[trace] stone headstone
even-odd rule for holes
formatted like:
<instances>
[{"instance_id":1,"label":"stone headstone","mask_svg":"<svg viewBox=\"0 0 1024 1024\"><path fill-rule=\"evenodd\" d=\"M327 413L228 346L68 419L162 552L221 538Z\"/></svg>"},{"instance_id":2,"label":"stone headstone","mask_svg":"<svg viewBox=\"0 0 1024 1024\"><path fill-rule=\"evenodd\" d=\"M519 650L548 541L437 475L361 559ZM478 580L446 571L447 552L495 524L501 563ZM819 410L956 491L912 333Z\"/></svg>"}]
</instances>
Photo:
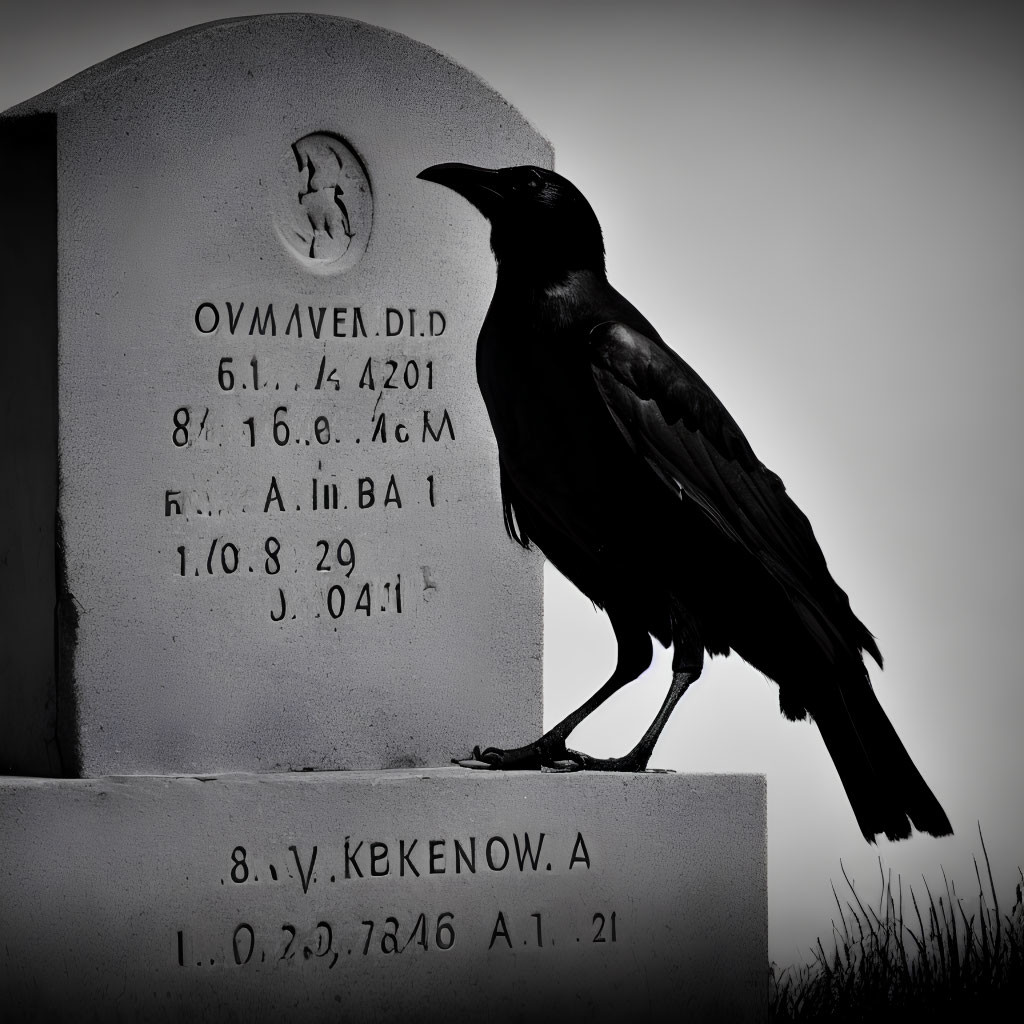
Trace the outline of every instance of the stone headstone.
<instances>
[{"instance_id":1,"label":"stone headstone","mask_svg":"<svg viewBox=\"0 0 1024 1024\"><path fill-rule=\"evenodd\" d=\"M0 931L0 1003L14 1019L75 1019L84 1006L95 1019L239 1020L582 1021L674 1020L735 1022L764 1020L767 992L767 934L765 789L763 776L479 774L452 768L415 771L114 780L0 780L0 818L19 824L0 833Z\"/></svg>"},{"instance_id":2,"label":"stone headstone","mask_svg":"<svg viewBox=\"0 0 1024 1024\"><path fill-rule=\"evenodd\" d=\"M415 176L434 162L551 164L551 148L504 101L466 71L409 39L342 19L285 15L203 25L119 56L0 117L4 344L0 347L3 508L0 561L0 753L5 771L116 777L75 779L0 778L0 1013L19 1019L190 1019L624 1020L639 1015L739 1021L764 1017L767 960L765 789L763 777L509 773L431 767L479 742L523 743L541 730L541 564L502 533L496 454L474 378L474 342L493 288L493 263L476 213Z\"/></svg>"},{"instance_id":3,"label":"stone headstone","mask_svg":"<svg viewBox=\"0 0 1024 1024\"><path fill-rule=\"evenodd\" d=\"M5 507L0 609L15 626L0 642L0 665L7 676L0 739L7 771L81 774L361 769L445 763L477 740L511 744L538 733L541 723L541 564L503 538L495 449L474 378L474 341L493 289L493 262L476 215L415 175L436 161L552 165L551 148L510 105L470 73L406 37L344 19L284 14L215 23L165 37L93 68L0 117L4 154L3 304L9 323L3 385Z\"/></svg>"}]
</instances>

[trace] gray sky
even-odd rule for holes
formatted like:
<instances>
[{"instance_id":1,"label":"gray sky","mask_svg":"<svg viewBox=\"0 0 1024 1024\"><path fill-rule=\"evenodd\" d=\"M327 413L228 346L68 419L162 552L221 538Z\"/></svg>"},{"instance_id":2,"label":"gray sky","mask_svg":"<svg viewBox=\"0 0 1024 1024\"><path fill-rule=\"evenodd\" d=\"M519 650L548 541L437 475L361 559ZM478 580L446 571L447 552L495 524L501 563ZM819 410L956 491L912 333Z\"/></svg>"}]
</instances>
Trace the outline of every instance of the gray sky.
<instances>
[{"instance_id":1,"label":"gray sky","mask_svg":"<svg viewBox=\"0 0 1024 1024\"><path fill-rule=\"evenodd\" d=\"M865 896L877 896L878 856L906 881L939 879L939 865L969 893L981 821L1001 898L1008 898L1024 850L1019 633L1024 622L1024 483L1019 446L1024 430L1024 118L1024 66L1013 5L913 3L633 3L612 5L386 2L67 3L37 0L1 17L0 110L130 46L190 24L240 14L304 9L354 17L403 32L444 52L498 88L553 142L557 167L588 195L605 229L610 277L713 387L811 520L833 573L882 647L887 670L872 674L879 697L957 831L951 839L865 845L816 728L782 721L773 685L736 658L712 661L674 714L651 765L685 771L757 771L768 775L770 954L783 964L804 958L818 934L827 939L834 906L828 880L841 879L840 859ZM608 676L615 645L604 617L553 572L546 581L545 721L554 723ZM599 754L627 750L660 703L671 670L666 656L576 734L575 745Z\"/></svg>"}]
</instances>

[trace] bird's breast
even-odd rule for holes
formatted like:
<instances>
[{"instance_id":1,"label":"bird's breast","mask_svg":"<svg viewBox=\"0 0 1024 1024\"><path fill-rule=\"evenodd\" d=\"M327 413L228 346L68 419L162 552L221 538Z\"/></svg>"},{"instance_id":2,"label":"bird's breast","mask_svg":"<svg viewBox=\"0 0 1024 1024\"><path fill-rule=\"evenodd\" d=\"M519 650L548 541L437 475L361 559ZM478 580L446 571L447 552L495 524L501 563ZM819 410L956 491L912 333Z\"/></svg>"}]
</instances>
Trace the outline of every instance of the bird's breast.
<instances>
[{"instance_id":1,"label":"bird's breast","mask_svg":"<svg viewBox=\"0 0 1024 1024\"><path fill-rule=\"evenodd\" d=\"M578 448L589 401L593 400L593 386L587 367L547 339L522 333L510 339L502 333L482 333L478 349L478 380L503 460L507 467L526 471L531 465L539 473L543 468L540 464L562 460Z\"/></svg>"},{"instance_id":2,"label":"bird's breast","mask_svg":"<svg viewBox=\"0 0 1024 1024\"><path fill-rule=\"evenodd\" d=\"M496 322L489 316L479 339L477 354L478 381L487 407L505 472L520 496L551 523L563 524L587 546L600 547L628 520L643 491L642 472L600 399L593 378L585 340L506 319Z\"/></svg>"}]
</instances>

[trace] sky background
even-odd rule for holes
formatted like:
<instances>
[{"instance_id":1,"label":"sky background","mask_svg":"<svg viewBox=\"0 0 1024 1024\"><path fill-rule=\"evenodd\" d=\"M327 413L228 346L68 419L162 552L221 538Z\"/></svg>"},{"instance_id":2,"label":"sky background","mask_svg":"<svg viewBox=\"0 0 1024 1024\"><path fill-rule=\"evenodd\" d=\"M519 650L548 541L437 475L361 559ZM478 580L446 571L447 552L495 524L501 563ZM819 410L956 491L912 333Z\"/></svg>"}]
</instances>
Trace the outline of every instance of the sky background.
<instances>
[{"instance_id":1,"label":"sky background","mask_svg":"<svg viewBox=\"0 0 1024 1024\"><path fill-rule=\"evenodd\" d=\"M872 670L876 691L910 752L954 823L954 837L865 844L816 727L782 720L774 686L735 657L711 661L668 723L651 765L681 771L767 773L769 797L769 952L781 964L806 960L817 935L828 941L841 860L863 898L878 896L878 858L907 882L941 883L940 864L964 895L972 892L980 821L1001 900L1011 902L1018 864L1024 862L1024 700L1018 646L1024 620L1024 401L1024 61L1020 60L1021 20L1011 4L749 2L593 4L450 2L65 2L35 0L0 15L0 110L106 58L158 35L219 17L299 9L352 17L399 31L440 50L496 87L554 144L557 168L586 193L604 226L610 279L708 381L811 520L830 567L883 649L886 671ZM606 678L614 663L614 640L605 618L553 571L545 583L545 722L554 724ZM666 654L575 733L573 745L599 755L630 748L660 703L671 672Z\"/></svg>"}]
</instances>

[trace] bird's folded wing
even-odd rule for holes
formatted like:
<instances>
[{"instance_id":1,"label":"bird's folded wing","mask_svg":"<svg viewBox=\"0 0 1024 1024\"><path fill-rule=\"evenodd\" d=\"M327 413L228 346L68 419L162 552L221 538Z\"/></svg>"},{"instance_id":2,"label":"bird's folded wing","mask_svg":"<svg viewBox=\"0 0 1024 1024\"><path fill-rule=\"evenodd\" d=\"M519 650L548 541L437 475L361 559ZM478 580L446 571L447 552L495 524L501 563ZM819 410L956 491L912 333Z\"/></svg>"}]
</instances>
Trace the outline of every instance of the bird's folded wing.
<instances>
[{"instance_id":1,"label":"bird's folded wing","mask_svg":"<svg viewBox=\"0 0 1024 1024\"><path fill-rule=\"evenodd\" d=\"M758 460L738 425L704 381L687 363L661 342L617 321L596 326L590 334L590 355L594 379L608 411L631 446L675 494L695 502L724 535L753 555L806 612L813 609L819 632L823 625L830 638L820 637L828 648L836 638L834 612L849 604L830 576L808 520L787 494L781 479Z\"/></svg>"}]
</instances>

